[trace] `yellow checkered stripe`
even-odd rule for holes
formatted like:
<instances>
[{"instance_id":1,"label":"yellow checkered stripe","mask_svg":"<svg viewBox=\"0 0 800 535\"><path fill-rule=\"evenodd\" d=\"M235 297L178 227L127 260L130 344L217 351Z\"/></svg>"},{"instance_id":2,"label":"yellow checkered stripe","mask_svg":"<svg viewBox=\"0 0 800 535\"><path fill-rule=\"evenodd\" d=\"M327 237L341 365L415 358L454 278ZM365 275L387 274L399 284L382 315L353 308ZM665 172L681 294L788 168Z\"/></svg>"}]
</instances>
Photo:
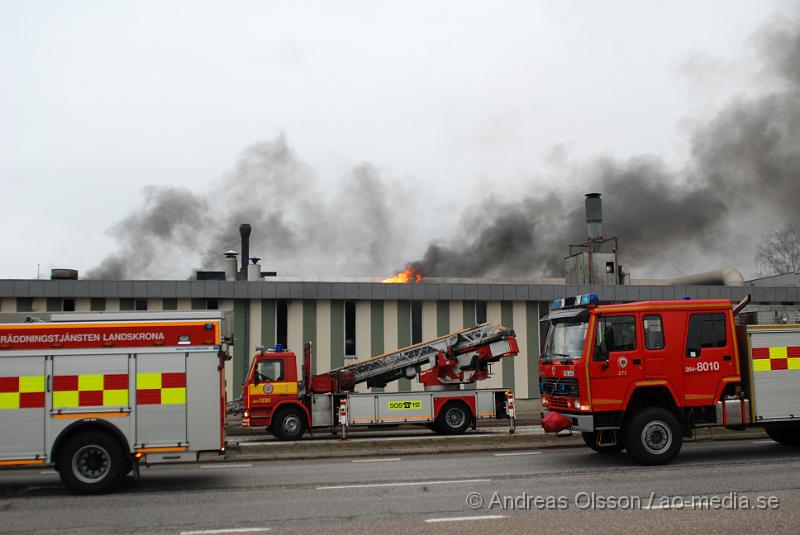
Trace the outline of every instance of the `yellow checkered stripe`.
<instances>
[{"instance_id":1,"label":"yellow checkered stripe","mask_svg":"<svg viewBox=\"0 0 800 535\"><path fill-rule=\"evenodd\" d=\"M44 408L45 377L37 374L36 376L22 376L0 377L0 410L9 410L35 408Z\"/></svg>"},{"instance_id":2,"label":"yellow checkered stripe","mask_svg":"<svg viewBox=\"0 0 800 535\"><path fill-rule=\"evenodd\" d=\"M91 374L69 375L54 375L53 380L53 408L57 410L67 408L108 406L123 407L128 406L129 398L128 373L122 374Z\"/></svg>"},{"instance_id":3,"label":"yellow checkered stripe","mask_svg":"<svg viewBox=\"0 0 800 535\"><path fill-rule=\"evenodd\" d=\"M136 380L137 405L185 405L187 396L186 387L186 377L184 372L164 372L162 373L137 373Z\"/></svg>"},{"instance_id":4,"label":"yellow checkered stripe","mask_svg":"<svg viewBox=\"0 0 800 535\"><path fill-rule=\"evenodd\" d=\"M777 346L779 347L757 348L752 348L753 366L754 372L767 372L781 370L800 370L800 346Z\"/></svg>"}]
</instances>

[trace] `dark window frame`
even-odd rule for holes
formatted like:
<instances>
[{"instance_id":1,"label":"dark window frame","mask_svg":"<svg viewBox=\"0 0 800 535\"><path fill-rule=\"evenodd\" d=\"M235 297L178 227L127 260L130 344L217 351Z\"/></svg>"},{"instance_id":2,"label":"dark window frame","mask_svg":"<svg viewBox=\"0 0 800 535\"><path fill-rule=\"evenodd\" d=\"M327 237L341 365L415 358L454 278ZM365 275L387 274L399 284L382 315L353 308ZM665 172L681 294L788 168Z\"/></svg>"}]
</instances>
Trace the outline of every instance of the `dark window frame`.
<instances>
[{"instance_id":1,"label":"dark window frame","mask_svg":"<svg viewBox=\"0 0 800 535\"><path fill-rule=\"evenodd\" d=\"M609 355L613 352L621 352L636 351L638 347L637 338L637 319L635 315L603 315L598 318L594 344L593 361L604 362L608 360ZM616 344L616 331L614 324L633 327L632 346L628 345L621 346ZM610 327L614 342L613 347L609 347L607 334ZM601 332L603 338L601 342ZM601 349L605 345L605 350Z\"/></svg>"},{"instance_id":2,"label":"dark window frame","mask_svg":"<svg viewBox=\"0 0 800 535\"><path fill-rule=\"evenodd\" d=\"M690 313L688 318L685 354L687 358L699 358L703 349L716 349L728 347L728 329L727 325L726 314L718 312L712 313L705 312L703 313Z\"/></svg>"},{"instance_id":3,"label":"dark window frame","mask_svg":"<svg viewBox=\"0 0 800 535\"><path fill-rule=\"evenodd\" d=\"M643 316L643 330L645 349L650 350L661 350L665 349L665 341L664 324L662 316L657 314L649 314ZM650 346L650 339L648 336L648 329L647 324L648 320L657 320L660 328L660 345Z\"/></svg>"}]
</instances>

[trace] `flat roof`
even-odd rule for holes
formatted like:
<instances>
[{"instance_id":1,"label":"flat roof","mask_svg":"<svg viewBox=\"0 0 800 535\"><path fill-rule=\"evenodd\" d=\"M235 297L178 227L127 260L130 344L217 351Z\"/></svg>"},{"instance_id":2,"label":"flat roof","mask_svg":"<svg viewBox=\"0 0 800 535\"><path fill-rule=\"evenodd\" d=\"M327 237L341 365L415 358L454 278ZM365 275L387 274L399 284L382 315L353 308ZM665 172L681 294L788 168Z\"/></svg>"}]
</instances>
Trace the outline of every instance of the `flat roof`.
<instances>
[{"instance_id":1,"label":"flat roof","mask_svg":"<svg viewBox=\"0 0 800 535\"><path fill-rule=\"evenodd\" d=\"M719 299L740 300L750 292L753 303L800 302L800 287L702 286L623 285L605 286L479 282L467 278L464 282L425 282L405 284L390 284L371 282L266 281L120 280L59 280L3 279L0 283L0 297L13 298L206 298L233 299L316 299L379 300L483 300L545 301L594 291L604 301L677 300L686 296L695 299Z\"/></svg>"}]
</instances>

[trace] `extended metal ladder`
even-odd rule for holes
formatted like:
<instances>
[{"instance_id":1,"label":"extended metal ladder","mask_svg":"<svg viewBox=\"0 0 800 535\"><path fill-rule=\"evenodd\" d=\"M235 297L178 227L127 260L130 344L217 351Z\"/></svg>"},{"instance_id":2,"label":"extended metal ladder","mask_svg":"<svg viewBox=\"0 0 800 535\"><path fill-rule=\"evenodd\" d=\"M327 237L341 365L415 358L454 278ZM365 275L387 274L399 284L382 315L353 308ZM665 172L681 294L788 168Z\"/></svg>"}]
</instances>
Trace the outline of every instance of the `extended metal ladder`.
<instances>
[{"instance_id":1,"label":"extended metal ladder","mask_svg":"<svg viewBox=\"0 0 800 535\"><path fill-rule=\"evenodd\" d=\"M348 365L331 371L331 375L346 370L354 372L355 384L366 382L371 386L382 386L394 380L404 377L413 378L422 366L426 364L435 365L438 353L442 352L451 356L471 351L478 347L515 336L514 330L492 323L484 323L436 338L374 357L368 360Z\"/></svg>"}]
</instances>

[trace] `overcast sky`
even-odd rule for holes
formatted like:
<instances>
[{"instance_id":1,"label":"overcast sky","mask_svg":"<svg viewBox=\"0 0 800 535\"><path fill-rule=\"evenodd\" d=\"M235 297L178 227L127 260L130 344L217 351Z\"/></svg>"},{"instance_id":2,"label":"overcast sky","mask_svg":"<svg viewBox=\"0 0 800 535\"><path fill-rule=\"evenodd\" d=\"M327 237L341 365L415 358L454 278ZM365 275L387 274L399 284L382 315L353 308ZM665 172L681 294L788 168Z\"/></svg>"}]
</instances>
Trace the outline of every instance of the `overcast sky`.
<instances>
[{"instance_id":1,"label":"overcast sky","mask_svg":"<svg viewBox=\"0 0 800 535\"><path fill-rule=\"evenodd\" d=\"M409 218L423 223L411 226L407 259L419 258L430 239L446 239L459 223L441 212L480 201L489 192L511 200L517 190L544 187L555 154L577 159L654 154L678 169L686 159L691 125L706 121L733 98L762 90L751 37L761 25L797 7L797 2L729 1L373 2L163 2L0 0L0 178L3 188L0 278L31 278L56 266L88 271L119 246L108 229L142 206L144 186L182 186L207 196L231 172L247 146L285 134L289 146L322 184L314 193L321 196L355 166L368 161L386 181L420 192ZM754 266L719 258L713 262L751 272ZM184 279L186 265L157 274ZM575 205L580 205L584 191L576 184Z\"/></svg>"}]
</instances>

